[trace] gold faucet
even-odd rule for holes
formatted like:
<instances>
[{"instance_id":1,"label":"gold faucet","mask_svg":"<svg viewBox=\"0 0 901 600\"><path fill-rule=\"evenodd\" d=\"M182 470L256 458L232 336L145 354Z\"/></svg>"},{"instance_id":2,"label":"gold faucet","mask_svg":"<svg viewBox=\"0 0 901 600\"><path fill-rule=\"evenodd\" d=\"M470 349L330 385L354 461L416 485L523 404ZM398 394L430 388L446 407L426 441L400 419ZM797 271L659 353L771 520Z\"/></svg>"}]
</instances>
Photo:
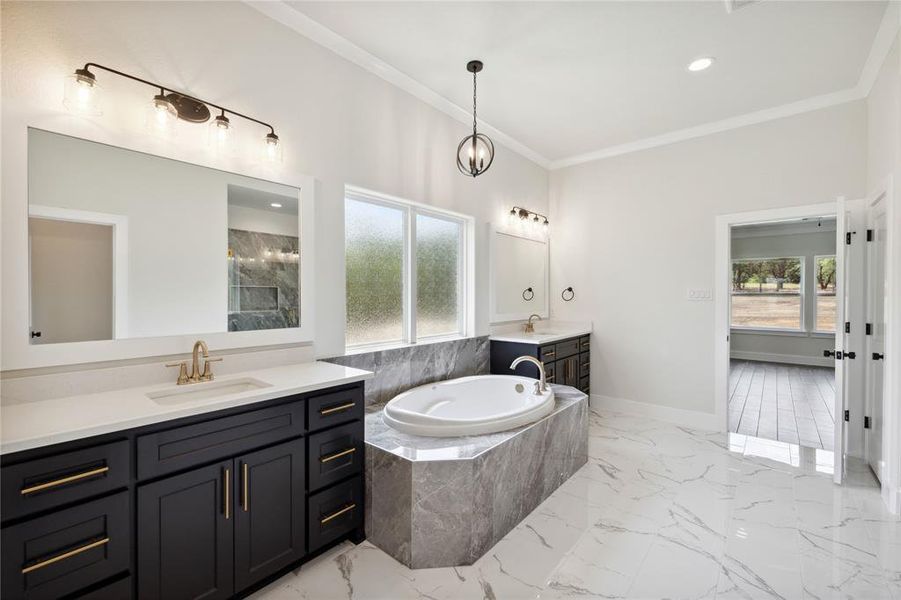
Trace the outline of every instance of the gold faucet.
<instances>
[{"instance_id":1,"label":"gold faucet","mask_svg":"<svg viewBox=\"0 0 901 600\"><path fill-rule=\"evenodd\" d=\"M187 373L187 365L184 361L166 364L167 367L179 367L179 374L177 380L177 385L182 385L210 381L214 379L210 363L221 361L223 358L213 358L209 357L208 346L203 340L199 340L194 343L192 354L192 369L190 377ZM200 359L202 355L203 361L203 372L200 371Z\"/></svg>"},{"instance_id":2,"label":"gold faucet","mask_svg":"<svg viewBox=\"0 0 901 600\"><path fill-rule=\"evenodd\" d=\"M525 326L525 333L534 333L534 325L532 321L533 318L541 319L540 315L536 314L532 314L529 318L527 323Z\"/></svg>"}]
</instances>

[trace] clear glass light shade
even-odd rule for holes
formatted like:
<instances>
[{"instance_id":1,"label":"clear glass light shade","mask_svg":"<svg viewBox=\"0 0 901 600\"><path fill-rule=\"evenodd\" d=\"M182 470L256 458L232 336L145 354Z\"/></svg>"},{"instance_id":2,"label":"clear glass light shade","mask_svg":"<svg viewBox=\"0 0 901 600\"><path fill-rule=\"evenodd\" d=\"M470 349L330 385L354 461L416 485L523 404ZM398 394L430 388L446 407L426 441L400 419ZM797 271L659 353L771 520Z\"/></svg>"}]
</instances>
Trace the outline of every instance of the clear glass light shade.
<instances>
[{"instance_id":1,"label":"clear glass light shade","mask_svg":"<svg viewBox=\"0 0 901 600\"><path fill-rule=\"evenodd\" d=\"M63 103L67 110L76 114L95 116L100 116L102 112L100 101L99 86L93 76L77 73L65 79Z\"/></svg>"},{"instance_id":2,"label":"clear glass light shade","mask_svg":"<svg viewBox=\"0 0 901 600\"><path fill-rule=\"evenodd\" d=\"M270 133L265 136L262 149L264 161L270 163L280 163L282 160L282 155L283 145L278 136L273 133Z\"/></svg>"},{"instance_id":3,"label":"clear glass light shade","mask_svg":"<svg viewBox=\"0 0 901 600\"><path fill-rule=\"evenodd\" d=\"M167 138L175 135L176 124L178 119L178 114L175 107L164 95L160 94L155 96L152 101L147 110L146 123L148 130L153 134L158 136Z\"/></svg>"},{"instance_id":4,"label":"clear glass light shade","mask_svg":"<svg viewBox=\"0 0 901 600\"><path fill-rule=\"evenodd\" d=\"M208 128L208 142L210 147L216 154L223 155L232 153L234 144L232 142L233 133L232 126L228 118L223 115L219 115L210 120Z\"/></svg>"},{"instance_id":5,"label":"clear glass light shade","mask_svg":"<svg viewBox=\"0 0 901 600\"><path fill-rule=\"evenodd\" d=\"M494 155L494 148L493 143L485 134L476 133L476 134L468 136L461 141L458 147L457 162L458 169L464 174L473 177L480 175L490 167L493 161Z\"/></svg>"}]
</instances>

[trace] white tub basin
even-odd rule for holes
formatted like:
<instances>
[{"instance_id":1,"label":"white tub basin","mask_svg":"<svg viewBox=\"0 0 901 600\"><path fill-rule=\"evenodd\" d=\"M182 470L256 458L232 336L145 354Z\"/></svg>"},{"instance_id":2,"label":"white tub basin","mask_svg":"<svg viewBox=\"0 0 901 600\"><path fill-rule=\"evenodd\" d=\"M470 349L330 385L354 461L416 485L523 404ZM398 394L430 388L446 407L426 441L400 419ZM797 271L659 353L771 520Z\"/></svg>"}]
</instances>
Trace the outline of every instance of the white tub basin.
<instances>
[{"instance_id":1,"label":"white tub basin","mask_svg":"<svg viewBox=\"0 0 901 600\"><path fill-rule=\"evenodd\" d=\"M387 404L383 412L383 419L391 427L402 432L417 435L437 437L450 437L492 433L514 428L539 420L550 413L555 405L554 392L549 389L540 395L534 392L535 380L526 377L495 375L486 375L460 378L421 386L398 395Z\"/></svg>"}]
</instances>

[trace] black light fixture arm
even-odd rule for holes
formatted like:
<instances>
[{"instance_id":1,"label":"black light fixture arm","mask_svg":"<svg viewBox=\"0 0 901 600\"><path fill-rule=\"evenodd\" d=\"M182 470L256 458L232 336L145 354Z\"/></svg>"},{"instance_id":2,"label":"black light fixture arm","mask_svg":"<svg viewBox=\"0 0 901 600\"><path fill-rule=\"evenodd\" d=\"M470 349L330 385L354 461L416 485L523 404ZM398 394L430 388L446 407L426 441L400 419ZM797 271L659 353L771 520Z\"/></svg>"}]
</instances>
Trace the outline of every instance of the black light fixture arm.
<instances>
[{"instance_id":1,"label":"black light fixture arm","mask_svg":"<svg viewBox=\"0 0 901 600\"><path fill-rule=\"evenodd\" d=\"M89 62L84 65L83 69L79 70L92 77L90 70L92 68L103 70L128 79L139 82L162 91L176 94L189 100L212 107L224 113L228 113L263 126L270 130L270 134L275 135L274 127L268 123L205 100L190 95L157 83L96 63Z\"/></svg>"}]
</instances>

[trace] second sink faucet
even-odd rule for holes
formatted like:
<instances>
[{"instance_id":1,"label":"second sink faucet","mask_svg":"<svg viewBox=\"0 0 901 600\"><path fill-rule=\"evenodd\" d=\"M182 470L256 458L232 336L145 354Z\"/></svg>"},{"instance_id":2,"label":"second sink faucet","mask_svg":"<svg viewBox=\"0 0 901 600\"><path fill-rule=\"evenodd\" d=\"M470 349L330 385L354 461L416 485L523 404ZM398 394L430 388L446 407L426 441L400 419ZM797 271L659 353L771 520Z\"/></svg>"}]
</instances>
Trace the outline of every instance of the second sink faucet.
<instances>
[{"instance_id":1,"label":"second sink faucet","mask_svg":"<svg viewBox=\"0 0 901 600\"><path fill-rule=\"evenodd\" d=\"M541 320L541 316L537 314L532 314L529 318L527 323L525 326L525 333L534 333L534 325L532 321L533 318L538 318L536 319Z\"/></svg>"}]
</instances>

